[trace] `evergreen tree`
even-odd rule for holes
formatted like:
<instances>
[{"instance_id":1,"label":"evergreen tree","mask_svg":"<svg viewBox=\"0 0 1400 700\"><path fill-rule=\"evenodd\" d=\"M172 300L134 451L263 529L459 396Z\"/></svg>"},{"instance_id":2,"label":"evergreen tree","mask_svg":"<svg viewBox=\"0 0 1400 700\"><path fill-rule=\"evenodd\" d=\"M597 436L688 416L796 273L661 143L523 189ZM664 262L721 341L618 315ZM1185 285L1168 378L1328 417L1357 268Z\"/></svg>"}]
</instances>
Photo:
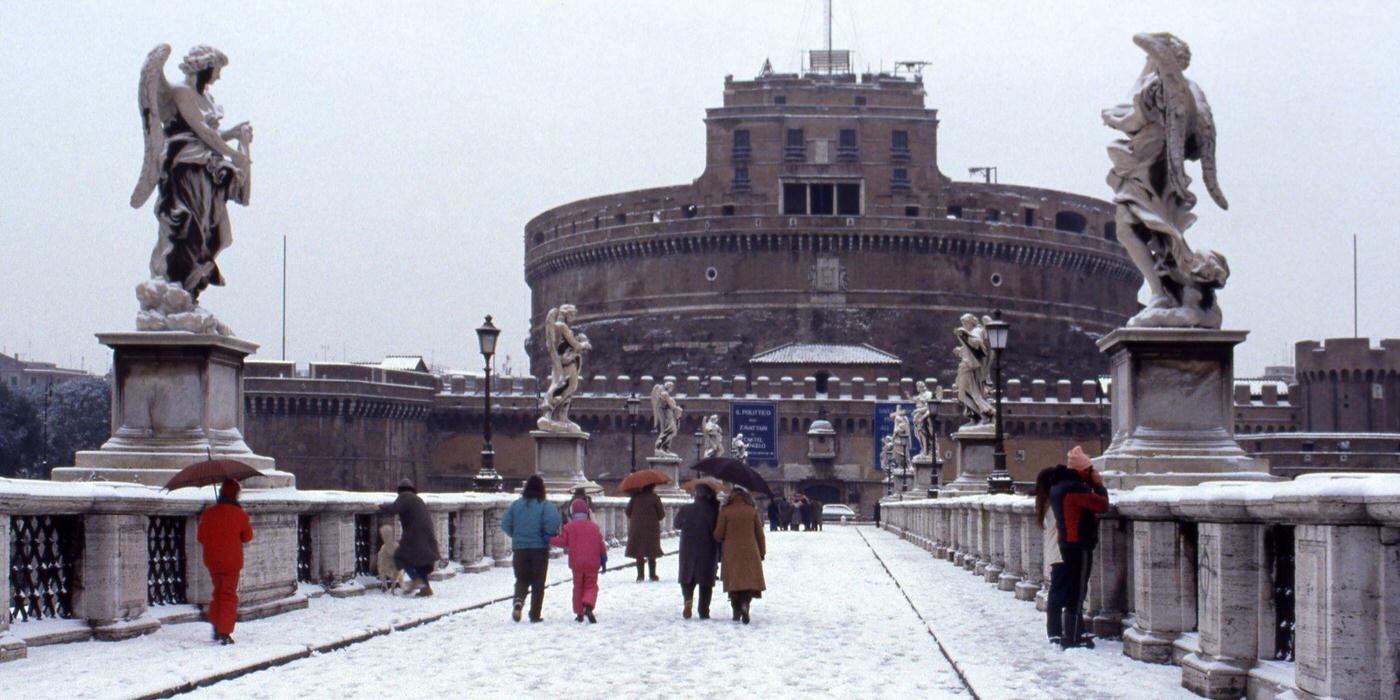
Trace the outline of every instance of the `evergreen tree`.
<instances>
[{"instance_id":1,"label":"evergreen tree","mask_svg":"<svg viewBox=\"0 0 1400 700\"><path fill-rule=\"evenodd\" d=\"M34 478L42 477L39 466L44 450L42 434L43 430L39 414L29 397L0 384L0 476L9 477Z\"/></svg>"}]
</instances>

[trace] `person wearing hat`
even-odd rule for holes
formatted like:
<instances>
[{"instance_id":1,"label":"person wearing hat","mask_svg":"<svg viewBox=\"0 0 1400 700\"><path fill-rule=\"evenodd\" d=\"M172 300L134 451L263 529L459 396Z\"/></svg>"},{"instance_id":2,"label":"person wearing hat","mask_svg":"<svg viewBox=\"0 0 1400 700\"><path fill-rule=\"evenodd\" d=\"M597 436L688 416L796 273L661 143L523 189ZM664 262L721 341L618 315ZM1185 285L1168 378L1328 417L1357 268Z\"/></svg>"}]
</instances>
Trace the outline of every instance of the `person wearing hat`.
<instances>
[{"instance_id":1,"label":"person wearing hat","mask_svg":"<svg viewBox=\"0 0 1400 700\"><path fill-rule=\"evenodd\" d=\"M243 563L243 546L254 538L248 515L238 503L240 485L236 480L226 479L221 486L216 504L200 515L196 539L201 545L204 563L211 576L213 591L206 609L206 616L213 628L213 640L225 645L235 643L231 635L236 622L238 601L237 595L238 583Z\"/></svg>"},{"instance_id":2,"label":"person wearing hat","mask_svg":"<svg viewBox=\"0 0 1400 700\"><path fill-rule=\"evenodd\" d=\"M598 592L598 579L600 571L606 564L606 545L598 525L591 520L588 502L583 498L572 500L570 521L563 526L559 534L549 540L552 545L566 548L568 552L568 563L573 579L573 608L576 622L582 622L586 617L589 623L596 623L595 610Z\"/></svg>"},{"instance_id":3,"label":"person wearing hat","mask_svg":"<svg viewBox=\"0 0 1400 700\"><path fill-rule=\"evenodd\" d=\"M425 503L417 493L412 480L404 479L399 483L397 499L391 504L380 505L381 512L396 513L400 520L402 533L398 548L394 556L395 564L409 576L410 582L404 594L415 593L419 598L433 595L428 578L440 558L434 523Z\"/></svg>"},{"instance_id":4,"label":"person wearing hat","mask_svg":"<svg viewBox=\"0 0 1400 700\"><path fill-rule=\"evenodd\" d=\"M1093 647L1092 639L1082 633L1082 608L1093 560L1093 553L1098 541L1098 515L1110 509L1107 491L1099 474L1094 470L1090 459L1078 445L1068 452L1068 475L1050 487L1050 504L1055 516L1059 549L1063 563L1064 588L1062 602L1064 606L1061 643L1064 648L1080 646Z\"/></svg>"}]
</instances>

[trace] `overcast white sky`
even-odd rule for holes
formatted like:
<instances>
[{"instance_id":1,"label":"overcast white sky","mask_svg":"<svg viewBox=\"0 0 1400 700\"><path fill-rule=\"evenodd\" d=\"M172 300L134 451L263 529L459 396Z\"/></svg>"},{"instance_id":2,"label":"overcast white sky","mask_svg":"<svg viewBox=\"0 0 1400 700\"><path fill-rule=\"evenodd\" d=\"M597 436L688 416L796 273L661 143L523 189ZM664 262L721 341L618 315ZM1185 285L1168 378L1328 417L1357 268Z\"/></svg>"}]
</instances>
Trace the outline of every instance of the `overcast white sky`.
<instances>
[{"instance_id":1,"label":"overcast white sky","mask_svg":"<svg viewBox=\"0 0 1400 700\"><path fill-rule=\"evenodd\" d=\"M0 348L31 357L102 369L110 362L93 332L134 328L134 284L145 278L156 229L149 205L136 211L126 204L140 168L142 146L135 96L141 60L157 42L174 45L168 75L190 45L208 42L232 60L213 90L231 124L247 119L255 125L253 206L231 208L236 244L219 258L230 286L208 290L202 302L273 360L280 354L280 245L289 237L288 359L376 359L387 353L422 353L441 366L477 368L474 328L488 312L504 327L501 350L523 368L529 301L523 278L523 225L534 213L581 197L691 181L703 170L703 109L720 104L723 76L752 77L768 56L778 70L796 70L803 49L821 47L820 0L670 2L615 0L607 2L229 2L97 3L4 2L0 15ZM1099 110L1125 99L1144 59L1129 37L1137 31L1174 31L1193 46L1192 76L1213 104L1218 129L1220 181L1233 209L1221 213L1203 192L1190 241L1225 253L1234 273L1222 295L1226 326L1252 331L1236 360L1242 375L1290 358L1293 340L1351 335L1351 234L1361 236L1360 332L1371 337L1400 337L1397 292L1400 138L1400 2L942 2L836 0L835 44L855 50L860 68L924 58L928 105L940 110L941 170L963 180L970 165L997 165L1002 181L1107 197L1105 145L1115 134L1099 122Z\"/></svg>"}]
</instances>

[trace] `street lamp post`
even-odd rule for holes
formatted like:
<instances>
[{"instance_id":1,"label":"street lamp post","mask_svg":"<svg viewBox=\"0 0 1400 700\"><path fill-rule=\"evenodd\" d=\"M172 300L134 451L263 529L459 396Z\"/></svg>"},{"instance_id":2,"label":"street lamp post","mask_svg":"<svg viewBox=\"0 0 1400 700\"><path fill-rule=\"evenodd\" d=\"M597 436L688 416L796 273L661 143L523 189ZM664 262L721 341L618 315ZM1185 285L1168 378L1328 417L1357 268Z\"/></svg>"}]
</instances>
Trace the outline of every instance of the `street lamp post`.
<instances>
[{"instance_id":1,"label":"street lamp post","mask_svg":"<svg viewBox=\"0 0 1400 700\"><path fill-rule=\"evenodd\" d=\"M492 359L500 331L492 322L492 316L487 315L483 325L476 329L479 343L479 349L485 361L484 384L484 399L483 448L481 452L481 467L475 479L475 486L478 491L493 492L499 490L501 478L494 468L494 449L492 443L491 404Z\"/></svg>"},{"instance_id":2,"label":"street lamp post","mask_svg":"<svg viewBox=\"0 0 1400 700\"><path fill-rule=\"evenodd\" d=\"M632 393L626 401L626 408L629 418L629 423L631 436L630 457L630 471L635 472L637 468L636 455L636 431L640 402L635 393Z\"/></svg>"},{"instance_id":3,"label":"street lamp post","mask_svg":"<svg viewBox=\"0 0 1400 700\"><path fill-rule=\"evenodd\" d=\"M1000 312L996 311L991 321L986 324L988 343L994 354L995 425L994 471L988 478L988 493L1010 494L1013 490L1013 482L1007 471L1002 404L1002 386L1001 357L1007 346L1010 325L1000 319Z\"/></svg>"},{"instance_id":4,"label":"street lamp post","mask_svg":"<svg viewBox=\"0 0 1400 700\"><path fill-rule=\"evenodd\" d=\"M697 430L694 434L696 459L697 463L701 460L704 440L703 430Z\"/></svg>"}]
</instances>

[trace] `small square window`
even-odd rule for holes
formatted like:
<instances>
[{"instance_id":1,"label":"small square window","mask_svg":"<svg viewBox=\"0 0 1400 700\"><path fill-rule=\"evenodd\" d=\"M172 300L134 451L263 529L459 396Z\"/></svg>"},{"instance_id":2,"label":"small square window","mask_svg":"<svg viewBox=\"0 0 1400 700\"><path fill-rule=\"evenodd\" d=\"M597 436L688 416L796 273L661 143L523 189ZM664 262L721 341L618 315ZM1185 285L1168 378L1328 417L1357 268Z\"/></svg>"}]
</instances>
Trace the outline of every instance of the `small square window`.
<instances>
[{"instance_id":1,"label":"small square window","mask_svg":"<svg viewBox=\"0 0 1400 700\"><path fill-rule=\"evenodd\" d=\"M904 130L896 130L892 132L892 149L896 151L907 151L909 148L908 132Z\"/></svg>"},{"instance_id":2,"label":"small square window","mask_svg":"<svg viewBox=\"0 0 1400 700\"><path fill-rule=\"evenodd\" d=\"M839 147L844 149L847 148L855 148L857 145L857 133L855 129L841 129L839 133Z\"/></svg>"},{"instance_id":3,"label":"small square window","mask_svg":"<svg viewBox=\"0 0 1400 700\"><path fill-rule=\"evenodd\" d=\"M750 132L746 129L741 129L733 132L734 147L735 149L750 148Z\"/></svg>"},{"instance_id":4,"label":"small square window","mask_svg":"<svg viewBox=\"0 0 1400 700\"><path fill-rule=\"evenodd\" d=\"M917 217L919 214L919 206L905 206L905 217Z\"/></svg>"},{"instance_id":5,"label":"small square window","mask_svg":"<svg viewBox=\"0 0 1400 700\"><path fill-rule=\"evenodd\" d=\"M776 105L782 105L786 104L786 97L782 95L775 95L772 102Z\"/></svg>"},{"instance_id":6,"label":"small square window","mask_svg":"<svg viewBox=\"0 0 1400 700\"><path fill-rule=\"evenodd\" d=\"M854 104L857 106L865 106L867 103L865 96L854 96Z\"/></svg>"},{"instance_id":7,"label":"small square window","mask_svg":"<svg viewBox=\"0 0 1400 700\"><path fill-rule=\"evenodd\" d=\"M800 147L804 146L804 133L803 129L788 129L786 135L786 144L789 148Z\"/></svg>"},{"instance_id":8,"label":"small square window","mask_svg":"<svg viewBox=\"0 0 1400 700\"><path fill-rule=\"evenodd\" d=\"M986 212L986 221L991 222L999 222L1000 218L1000 211L996 209L988 209Z\"/></svg>"},{"instance_id":9,"label":"small square window","mask_svg":"<svg viewBox=\"0 0 1400 700\"><path fill-rule=\"evenodd\" d=\"M963 208L958 205L951 205L947 207L948 215L947 213L948 218L962 218L963 214Z\"/></svg>"},{"instance_id":10,"label":"small square window","mask_svg":"<svg viewBox=\"0 0 1400 700\"><path fill-rule=\"evenodd\" d=\"M626 223L626 213L617 213L614 218L617 224L621 225Z\"/></svg>"},{"instance_id":11,"label":"small square window","mask_svg":"<svg viewBox=\"0 0 1400 700\"><path fill-rule=\"evenodd\" d=\"M907 168L894 168L892 179L897 182L906 183L907 185L909 178Z\"/></svg>"},{"instance_id":12,"label":"small square window","mask_svg":"<svg viewBox=\"0 0 1400 700\"><path fill-rule=\"evenodd\" d=\"M721 212L722 216L733 216L735 213L735 209L734 205L730 204L726 204L721 206Z\"/></svg>"}]
</instances>

